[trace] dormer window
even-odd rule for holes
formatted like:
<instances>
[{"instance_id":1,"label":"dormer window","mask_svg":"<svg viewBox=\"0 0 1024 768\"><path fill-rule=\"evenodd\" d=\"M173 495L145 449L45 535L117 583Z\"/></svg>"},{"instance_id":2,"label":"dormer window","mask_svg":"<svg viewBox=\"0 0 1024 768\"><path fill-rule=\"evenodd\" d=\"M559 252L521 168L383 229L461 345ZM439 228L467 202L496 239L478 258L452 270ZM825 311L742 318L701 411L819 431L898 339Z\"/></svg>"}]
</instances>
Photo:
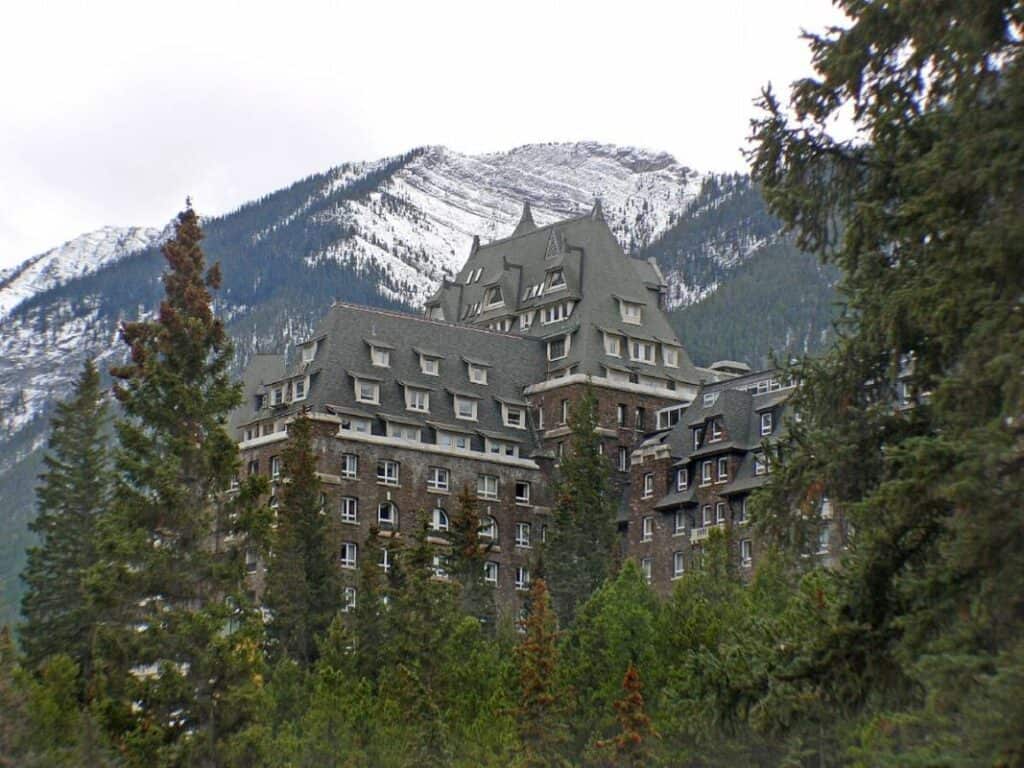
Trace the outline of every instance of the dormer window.
<instances>
[{"instance_id":1,"label":"dormer window","mask_svg":"<svg viewBox=\"0 0 1024 768\"><path fill-rule=\"evenodd\" d=\"M390 350L383 347L371 346L371 361L373 366L380 367L390 367Z\"/></svg>"},{"instance_id":2,"label":"dormer window","mask_svg":"<svg viewBox=\"0 0 1024 768\"><path fill-rule=\"evenodd\" d=\"M677 491L683 491L687 490L689 481L688 476L688 468L681 468L677 471L676 480Z\"/></svg>"},{"instance_id":3,"label":"dormer window","mask_svg":"<svg viewBox=\"0 0 1024 768\"><path fill-rule=\"evenodd\" d=\"M498 440L494 440L490 438L485 438L485 452L501 456L505 456L514 458L518 458L519 454L518 444L511 442Z\"/></svg>"},{"instance_id":4,"label":"dormer window","mask_svg":"<svg viewBox=\"0 0 1024 768\"><path fill-rule=\"evenodd\" d=\"M631 360L653 365L655 361L655 343L631 339L630 354Z\"/></svg>"},{"instance_id":5,"label":"dormer window","mask_svg":"<svg viewBox=\"0 0 1024 768\"><path fill-rule=\"evenodd\" d=\"M306 378L295 380L292 384L292 401L298 401L306 399Z\"/></svg>"},{"instance_id":6,"label":"dormer window","mask_svg":"<svg viewBox=\"0 0 1024 768\"><path fill-rule=\"evenodd\" d=\"M563 336L558 338L549 340L547 344L548 350L548 360L553 361L565 358L567 356L569 347L569 336Z\"/></svg>"},{"instance_id":7,"label":"dormer window","mask_svg":"<svg viewBox=\"0 0 1024 768\"><path fill-rule=\"evenodd\" d=\"M312 344L308 344L302 347L302 362L306 364L311 363L315 358L318 346L318 342L313 342Z\"/></svg>"},{"instance_id":8,"label":"dormer window","mask_svg":"<svg viewBox=\"0 0 1024 768\"><path fill-rule=\"evenodd\" d=\"M563 269L556 269L548 272L546 280L545 289L547 291L554 291L566 288L566 283Z\"/></svg>"},{"instance_id":9,"label":"dormer window","mask_svg":"<svg viewBox=\"0 0 1024 768\"><path fill-rule=\"evenodd\" d=\"M693 448L698 449L703 441L704 431L702 427L694 428L693 437Z\"/></svg>"},{"instance_id":10,"label":"dormer window","mask_svg":"<svg viewBox=\"0 0 1024 768\"><path fill-rule=\"evenodd\" d=\"M283 403L284 399L284 391L283 387L277 387L272 390L271 395L271 404L275 406Z\"/></svg>"},{"instance_id":11,"label":"dormer window","mask_svg":"<svg viewBox=\"0 0 1024 768\"><path fill-rule=\"evenodd\" d=\"M400 424L389 421L387 424L387 432L389 437L415 442L421 442L421 429L408 425Z\"/></svg>"},{"instance_id":12,"label":"dormer window","mask_svg":"<svg viewBox=\"0 0 1024 768\"><path fill-rule=\"evenodd\" d=\"M611 356L618 357L622 356L623 337L615 334L604 333L604 342L605 354Z\"/></svg>"},{"instance_id":13,"label":"dormer window","mask_svg":"<svg viewBox=\"0 0 1024 768\"><path fill-rule=\"evenodd\" d=\"M477 413L478 401L474 398L456 395L454 397L454 408L456 418L466 420L477 420Z\"/></svg>"},{"instance_id":14,"label":"dormer window","mask_svg":"<svg viewBox=\"0 0 1024 768\"><path fill-rule=\"evenodd\" d=\"M546 325L562 321L570 316L573 306L573 302L565 302L547 306L541 309L541 323Z\"/></svg>"},{"instance_id":15,"label":"dormer window","mask_svg":"<svg viewBox=\"0 0 1024 768\"><path fill-rule=\"evenodd\" d=\"M532 325L535 314L535 311L531 310L521 314L519 320L520 330L528 330Z\"/></svg>"},{"instance_id":16,"label":"dormer window","mask_svg":"<svg viewBox=\"0 0 1024 768\"><path fill-rule=\"evenodd\" d=\"M761 414L761 424L760 431L762 436L771 435L773 428L773 416L771 412Z\"/></svg>"},{"instance_id":17,"label":"dormer window","mask_svg":"<svg viewBox=\"0 0 1024 768\"><path fill-rule=\"evenodd\" d=\"M439 360L440 359L422 354L420 356L420 364L421 372L426 375L435 376L439 376Z\"/></svg>"},{"instance_id":18,"label":"dormer window","mask_svg":"<svg viewBox=\"0 0 1024 768\"><path fill-rule=\"evenodd\" d=\"M666 346L662 346L662 352L663 362L666 367L678 368L679 364L679 349L674 347Z\"/></svg>"},{"instance_id":19,"label":"dormer window","mask_svg":"<svg viewBox=\"0 0 1024 768\"><path fill-rule=\"evenodd\" d=\"M429 412L429 391L410 387L405 387L406 405L407 410L421 412Z\"/></svg>"},{"instance_id":20,"label":"dormer window","mask_svg":"<svg viewBox=\"0 0 1024 768\"><path fill-rule=\"evenodd\" d=\"M525 429L526 423L525 408L506 404L502 404L503 416L503 421L505 426L518 429Z\"/></svg>"},{"instance_id":21,"label":"dormer window","mask_svg":"<svg viewBox=\"0 0 1024 768\"><path fill-rule=\"evenodd\" d=\"M355 397L358 402L372 404L380 404L380 386L379 382L363 379L355 379Z\"/></svg>"},{"instance_id":22,"label":"dormer window","mask_svg":"<svg viewBox=\"0 0 1024 768\"><path fill-rule=\"evenodd\" d=\"M643 321L643 305L638 303L620 300L620 311L622 322L635 325L641 325Z\"/></svg>"},{"instance_id":23,"label":"dormer window","mask_svg":"<svg viewBox=\"0 0 1024 768\"><path fill-rule=\"evenodd\" d=\"M470 383L485 385L488 383L488 371L486 367L478 365L472 363L468 363L468 375Z\"/></svg>"},{"instance_id":24,"label":"dormer window","mask_svg":"<svg viewBox=\"0 0 1024 768\"><path fill-rule=\"evenodd\" d=\"M709 407L712 405L714 405L718 398L719 392L711 392L709 393L704 393L702 397L702 403L704 407Z\"/></svg>"},{"instance_id":25,"label":"dormer window","mask_svg":"<svg viewBox=\"0 0 1024 768\"><path fill-rule=\"evenodd\" d=\"M713 419L710 425L711 429L709 442L716 442L722 439L723 432L721 424L719 420Z\"/></svg>"},{"instance_id":26,"label":"dormer window","mask_svg":"<svg viewBox=\"0 0 1024 768\"><path fill-rule=\"evenodd\" d=\"M504 302L500 286L493 286L488 288L487 289L485 295L485 304L487 308L491 308L503 306Z\"/></svg>"}]
</instances>

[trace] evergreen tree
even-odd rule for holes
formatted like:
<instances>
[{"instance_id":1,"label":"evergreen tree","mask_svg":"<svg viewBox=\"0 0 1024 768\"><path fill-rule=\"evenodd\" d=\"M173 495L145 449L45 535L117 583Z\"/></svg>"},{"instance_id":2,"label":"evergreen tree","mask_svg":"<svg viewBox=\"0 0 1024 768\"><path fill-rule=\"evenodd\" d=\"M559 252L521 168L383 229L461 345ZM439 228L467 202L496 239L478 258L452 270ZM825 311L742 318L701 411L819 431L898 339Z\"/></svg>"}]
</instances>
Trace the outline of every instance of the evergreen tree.
<instances>
[{"instance_id":1,"label":"evergreen tree","mask_svg":"<svg viewBox=\"0 0 1024 768\"><path fill-rule=\"evenodd\" d=\"M834 349L822 361L805 361L795 372L803 382L794 402L802 417L786 443L759 522L770 538L799 558L816 535L818 506L826 493L847 529L848 556L834 579L834 607L816 632L784 639L794 651L782 686L814 695L794 698L789 721L864 719L866 740L882 720L902 750L901 764L933 762L935 744L944 743L941 762L1000 763L1024 752L1020 731L992 739L963 707L995 680L1024 693L1011 669L1024 615L1024 416L1024 312L1024 216L1024 51L1020 43L1023 6L1008 0L936 4L925 13L910 3L865 3L840 1L850 24L810 38L816 73L794 84L788 111L769 89L762 100L763 114L753 125L753 168L773 213L795 231L799 247L820 254L843 270L841 289L848 305ZM828 127L840 112L852 114L860 139L850 143L829 136Z\"/></svg>"},{"instance_id":2,"label":"evergreen tree","mask_svg":"<svg viewBox=\"0 0 1024 768\"><path fill-rule=\"evenodd\" d=\"M496 625L496 613L493 588L484 582L484 565L493 542L484 543L480 535L481 520L475 495L464 485L458 496L456 511L451 517L448 537L450 542L449 570L451 577L460 587L460 607L463 612L486 623L493 632Z\"/></svg>"},{"instance_id":3,"label":"evergreen tree","mask_svg":"<svg viewBox=\"0 0 1024 768\"><path fill-rule=\"evenodd\" d=\"M212 310L211 290L220 285L217 265L205 272L198 215L189 207L176 218L175 236L162 247L169 267L163 278L166 293L156 320L125 323L121 333L130 350L130 363L112 372L121 381L114 389L125 415L117 424L116 484L109 524L104 526L101 556L93 590L104 612L102 647L107 726L122 739L122 747L131 764L218 765L220 744L245 723L260 665L261 623L245 609L241 591L244 561L235 521L247 519L238 505L250 501L256 488L231 497L226 493L238 470L237 446L226 426L228 413L241 402L240 386L229 381L231 342Z\"/></svg>"},{"instance_id":4,"label":"evergreen tree","mask_svg":"<svg viewBox=\"0 0 1024 768\"><path fill-rule=\"evenodd\" d=\"M300 416L289 425L289 442L282 455L285 479L267 572L265 603L271 613L270 636L277 644L276 650L307 666L316 659L316 638L324 633L341 605L341 586L333 545L334 536L323 508L321 483L316 473L317 460L312 445L311 421Z\"/></svg>"},{"instance_id":5,"label":"evergreen tree","mask_svg":"<svg viewBox=\"0 0 1024 768\"><path fill-rule=\"evenodd\" d=\"M611 765L629 768L639 768L650 765L652 761L651 741L658 736L653 728L651 718L647 715L639 672L634 664L630 661L622 683L623 696L613 704L619 726L619 732L613 739L599 743L601 747L612 751Z\"/></svg>"},{"instance_id":6,"label":"evergreen tree","mask_svg":"<svg viewBox=\"0 0 1024 768\"><path fill-rule=\"evenodd\" d=\"M569 626L575 618L577 609L603 582L615 557L615 516L614 495L610 492L608 460L600 453L600 439L597 433L597 403L589 386L570 414L569 421L571 432L567 454L562 460L554 493L555 500L552 529L544 556L544 566L551 585L551 595L557 615L564 626Z\"/></svg>"},{"instance_id":7,"label":"evergreen tree","mask_svg":"<svg viewBox=\"0 0 1024 768\"><path fill-rule=\"evenodd\" d=\"M59 653L67 654L82 669L85 684L91 679L93 634L96 624L96 613L88 592L87 577L97 558L98 518L106 511L110 487L109 455L106 436L107 414L98 371L91 360L86 360L72 398L58 405L51 423L49 450L44 460L45 469L37 492L38 516L29 527L40 537L40 543L28 551L28 561L23 577L27 588L22 601L24 621L19 630L22 645L30 666L39 666L46 657Z\"/></svg>"},{"instance_id":8,"label":"evergreen tree","mask_svg":"<svg viewBox=\"0 0 1024 768\"><path fill-rule=\"evenodd\" d=\"M530 612L524 624L524 636L516 652L519 668L519 704L516 711L516 719L523 751L524 765L530 768L546 768L564 763L562 753L566 739L564 716L565 703L558 682L559 664L557 620L551 606L551 601L544 579L533 580L530 590Z\"/></svg>"}]
</instances>

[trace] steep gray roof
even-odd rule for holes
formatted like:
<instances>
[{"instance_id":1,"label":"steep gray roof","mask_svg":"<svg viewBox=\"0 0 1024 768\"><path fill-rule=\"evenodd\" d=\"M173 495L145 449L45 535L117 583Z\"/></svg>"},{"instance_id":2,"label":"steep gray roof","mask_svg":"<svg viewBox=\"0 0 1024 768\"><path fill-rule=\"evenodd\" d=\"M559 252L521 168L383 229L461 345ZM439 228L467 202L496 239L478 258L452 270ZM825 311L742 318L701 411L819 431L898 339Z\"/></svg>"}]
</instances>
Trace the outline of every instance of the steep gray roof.
<instances>
[{"instance_id":1,"label":"steep gray roof","mask_svg":"<svg viewBox=\"0 0 1024 768\"><path fill-rule=\"evenodd\" d=\"M243 403L230 414L229 424L232 428L236 428L250 419L253 414L257 395L261 394L265 385L280 379L285 375L286 367L286 359L284 354L276 353L256 353L250 359L242 375L243 395Z\"/></svg>"}]
</instances>

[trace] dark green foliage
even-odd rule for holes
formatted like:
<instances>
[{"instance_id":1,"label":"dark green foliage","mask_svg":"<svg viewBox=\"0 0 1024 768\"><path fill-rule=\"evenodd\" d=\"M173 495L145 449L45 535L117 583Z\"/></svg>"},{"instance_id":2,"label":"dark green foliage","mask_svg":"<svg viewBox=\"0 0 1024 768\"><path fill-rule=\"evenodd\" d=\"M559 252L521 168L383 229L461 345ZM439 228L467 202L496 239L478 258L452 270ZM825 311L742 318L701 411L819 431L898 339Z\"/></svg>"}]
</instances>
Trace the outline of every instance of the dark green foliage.
<instances>
[{"instance_id":1,"label":"dark green foliage","mask_svg":"<svg viewBox=\"0 0 1024 768\"><path fill-rule=\"evenodd\" d=\"M73 396L69 401L58 404L52 422L48 453L44 459L45 468L37 493L38 515L30 527L41 543L29 550L24 579L27 588L22 603L24 621L19 630L21 643L30 666L38 666L46 657L60 653L67 654L82 670L87 683L91 677L93 640L97 616L89 594L87 579L97 557L98 518L106 511L110 493L110 475L106 428L107 413L98 372L91 361L87 361L80 376Z\"/></svg>"},{"instance_id":2,"label":"dark green foliage","mask_svg":"<svg viewBox=\"0 0 1024 768\"><path fill-rule=\"evenodd\" d=\"M562 625L567 626L573 622L578 608L603 582L615 557L615 506L609 483L610 467L608 460L600 452L600 441L597 431L596 401L589 387L570 413L569 422L571 433L568 449L558 468L558 478L554 493L554 511L549 540L544 553L544 567L550 586L553 605Z\"/></svg>"},{"instance_id":3,"label":"dark green foliage","mask_svg":"<svg viewBox=\"0 0 1024 768\"><path fill-rule=\"evenodd\" d=\"M316 659L316 639L327 630L341 602L341 586L335 557L337 532L330 528L328 516L324 514L321 484L316 474L317 460L313 447L310 420L300 417L289 424L289 442L282 456L284 480L267 570L265 604L273 616L269 632L275 650L306 666Z\"/></svg>"},{"instance_id":4,"label":"dark green foliage","mask_svg":"<svg viewBox=\"0 0 1024 768\"><path fill-rule=\"evenodd\" d=\"M449 571L452 578L460 587L460 607L463 613L477 617L488 626L490 631L494 631L497 623L494 588L484 582L484 565L493 542L484 542L480 535L481 520L478 509L476 496L467 486L463 486L456 501L456 510L451 516L448 537L450 544Z\"/></svg>"}]
</instances>

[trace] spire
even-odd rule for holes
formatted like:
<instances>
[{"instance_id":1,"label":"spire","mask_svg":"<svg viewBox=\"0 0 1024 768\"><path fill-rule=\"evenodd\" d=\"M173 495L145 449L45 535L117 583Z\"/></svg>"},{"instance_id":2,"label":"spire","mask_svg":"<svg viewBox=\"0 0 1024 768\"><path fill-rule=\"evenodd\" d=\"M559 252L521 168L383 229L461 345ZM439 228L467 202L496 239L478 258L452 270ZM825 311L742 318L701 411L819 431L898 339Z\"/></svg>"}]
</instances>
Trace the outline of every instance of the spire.
<instances>
[{"instance_id":1,"label":"spire","mask_svg":"<svg viewBox=\"0 0 1024 768\"><path fill-rule=\"evenodd\" d=\"M538 229L533 219L529 201L524 201L522 214L519 222L512 234L513 237L533 231Z\"/></svg>"},{"instance_id":2,"label":"spire","mask_svg":"<svg viewBox=\"0 0 1024 768\"><path fill-rule=\"evenodd\" d=\"M600 198L595 198L595 202L592 210L590 215L592 219L596 220L605 221L604 217L603 210Z\"/></svg>"},{"instance_id":3,"label":"spire","mask_svg":"<svg viewBox=\"0 0 1024 768\"><path fill-rule=\"evenodd\" d=\"M479 235L474 235L469 256L471 257L476 254L480 247L480 240Z\"/></svg>"}]
</instances>

